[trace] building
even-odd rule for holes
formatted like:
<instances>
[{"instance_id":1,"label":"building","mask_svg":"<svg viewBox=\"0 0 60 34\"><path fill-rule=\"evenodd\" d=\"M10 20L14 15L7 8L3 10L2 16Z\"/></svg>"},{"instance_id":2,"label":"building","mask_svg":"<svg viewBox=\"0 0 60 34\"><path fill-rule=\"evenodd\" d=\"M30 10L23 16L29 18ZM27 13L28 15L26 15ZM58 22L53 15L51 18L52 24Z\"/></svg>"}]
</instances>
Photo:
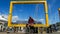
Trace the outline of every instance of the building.
<instances>
[{"instance_id":1,"label":"building","mask_svg":"<svg viewBox=\"0 0 60 34\"><path fill-rule=\"evenodd\" d=\"M3 31L4 28L7 28L7 19L6 19L2 16L0 14L0 31Z\"/></svg>"}]
</instances>

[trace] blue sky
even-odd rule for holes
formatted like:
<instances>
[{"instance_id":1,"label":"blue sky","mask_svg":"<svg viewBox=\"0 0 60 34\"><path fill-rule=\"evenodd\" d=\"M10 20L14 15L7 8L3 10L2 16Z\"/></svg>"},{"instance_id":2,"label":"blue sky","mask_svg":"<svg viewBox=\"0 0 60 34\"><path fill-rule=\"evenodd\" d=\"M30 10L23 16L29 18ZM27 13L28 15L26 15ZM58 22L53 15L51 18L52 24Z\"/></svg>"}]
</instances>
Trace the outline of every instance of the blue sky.
<instances>
[{"instance_id":1,"label":"blue sky","mask_svg":"<svg viewBox=\"0 0 60 34\"><path fill-rule=\"evenodd\" d=\"M24 19L27 20L29 18L29 16L32 16L33 19L37 20L38 22L39 20L42 21L43 23L45 23L45 15L44 15L44 8L43 8L44 7L43 4L38 4L38 6L39 7L38 10L36 10L36 6L37 4L15 4L14 7L13 7L14 9L13 9L13 19L14 17L17 17L17 21L18 19L24 20ZM59 17L58 17L58 8L60 8L60 2L59 2L60 0L47 0L47 4L48 4L48 15L49 15L49 22L50 24L54 24L54 23L59 22ZM8 15L9 12L10 0L0 0L0 16L2 14ZM37 13L37 14L34 14ZM38 15L36 16L36 15ZM36 11L37 11L37 12ZM27 15L27 16L26 16ZM15 20L15 19L14 20Z\"/></svg>"}]
</instances>

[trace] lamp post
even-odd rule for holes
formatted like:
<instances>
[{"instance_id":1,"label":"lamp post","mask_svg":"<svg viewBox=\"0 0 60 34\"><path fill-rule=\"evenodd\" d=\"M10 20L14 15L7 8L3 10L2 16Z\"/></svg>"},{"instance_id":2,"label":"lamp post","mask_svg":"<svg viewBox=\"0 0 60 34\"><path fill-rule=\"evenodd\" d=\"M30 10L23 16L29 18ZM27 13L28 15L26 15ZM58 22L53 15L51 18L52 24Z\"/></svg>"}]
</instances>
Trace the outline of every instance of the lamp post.
<instances>
[{"instance_id":1,"label":"lamp post","mask_svg":"<svg viewBox=\"0 0 60 34\"><path fill-rule=\"evenodd\" d=\"M59 18L59 23L60 21L60 8L58 8Z\"/></svg>"}]
</instances>

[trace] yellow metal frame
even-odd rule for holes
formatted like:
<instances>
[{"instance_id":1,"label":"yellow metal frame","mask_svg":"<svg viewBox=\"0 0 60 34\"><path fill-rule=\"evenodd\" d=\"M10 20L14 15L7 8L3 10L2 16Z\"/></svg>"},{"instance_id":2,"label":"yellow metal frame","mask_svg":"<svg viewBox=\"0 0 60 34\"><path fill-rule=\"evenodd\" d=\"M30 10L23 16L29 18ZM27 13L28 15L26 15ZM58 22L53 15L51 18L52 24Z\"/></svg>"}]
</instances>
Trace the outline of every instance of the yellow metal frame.
<instances>
[{"instance_id":1,"label":"yellow metal frame","mask_svg":"<svg viewBox=\"0 0 60 34\"><path fill-rule=\"evenodd\" d=\"M26 24L12 24L12 15L13 5L16 4L44 4L45 14L46 23L44 24L34 24L35 27L44 27L49 26L48 21L48 11L47 2L45 1L11 1L10 4L10 10L8 18L8 27L15 27L13 26L18 27L26 27Z\"/></svg>"}]
</instances>

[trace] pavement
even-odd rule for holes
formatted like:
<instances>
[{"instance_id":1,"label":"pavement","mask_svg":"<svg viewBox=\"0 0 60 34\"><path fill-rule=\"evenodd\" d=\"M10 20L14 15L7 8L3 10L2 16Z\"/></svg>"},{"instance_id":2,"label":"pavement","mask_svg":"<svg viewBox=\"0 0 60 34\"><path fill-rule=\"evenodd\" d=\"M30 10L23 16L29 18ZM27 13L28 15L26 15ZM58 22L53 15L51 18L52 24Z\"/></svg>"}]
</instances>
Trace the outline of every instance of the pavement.
<instances>
[{"instance_id":1,"label":"pavement","mask_svg":"<svg viewBox=\"0 0 60 34\"><path fill-rule=\"evenodd\" d=\"M21 32L17 33L12 32L10 33L4 32L0 32L0 34L26 34L24 33L19 33ZM56 31L58 32L48 33L42 33L45 34L60 34L60 31ZM41 34L40 32L39 34ZM31 34L31 33L30 32L30 34ZM35 34L36 34L36 33L35 32Z\"/></svg>"}]
</instances>

